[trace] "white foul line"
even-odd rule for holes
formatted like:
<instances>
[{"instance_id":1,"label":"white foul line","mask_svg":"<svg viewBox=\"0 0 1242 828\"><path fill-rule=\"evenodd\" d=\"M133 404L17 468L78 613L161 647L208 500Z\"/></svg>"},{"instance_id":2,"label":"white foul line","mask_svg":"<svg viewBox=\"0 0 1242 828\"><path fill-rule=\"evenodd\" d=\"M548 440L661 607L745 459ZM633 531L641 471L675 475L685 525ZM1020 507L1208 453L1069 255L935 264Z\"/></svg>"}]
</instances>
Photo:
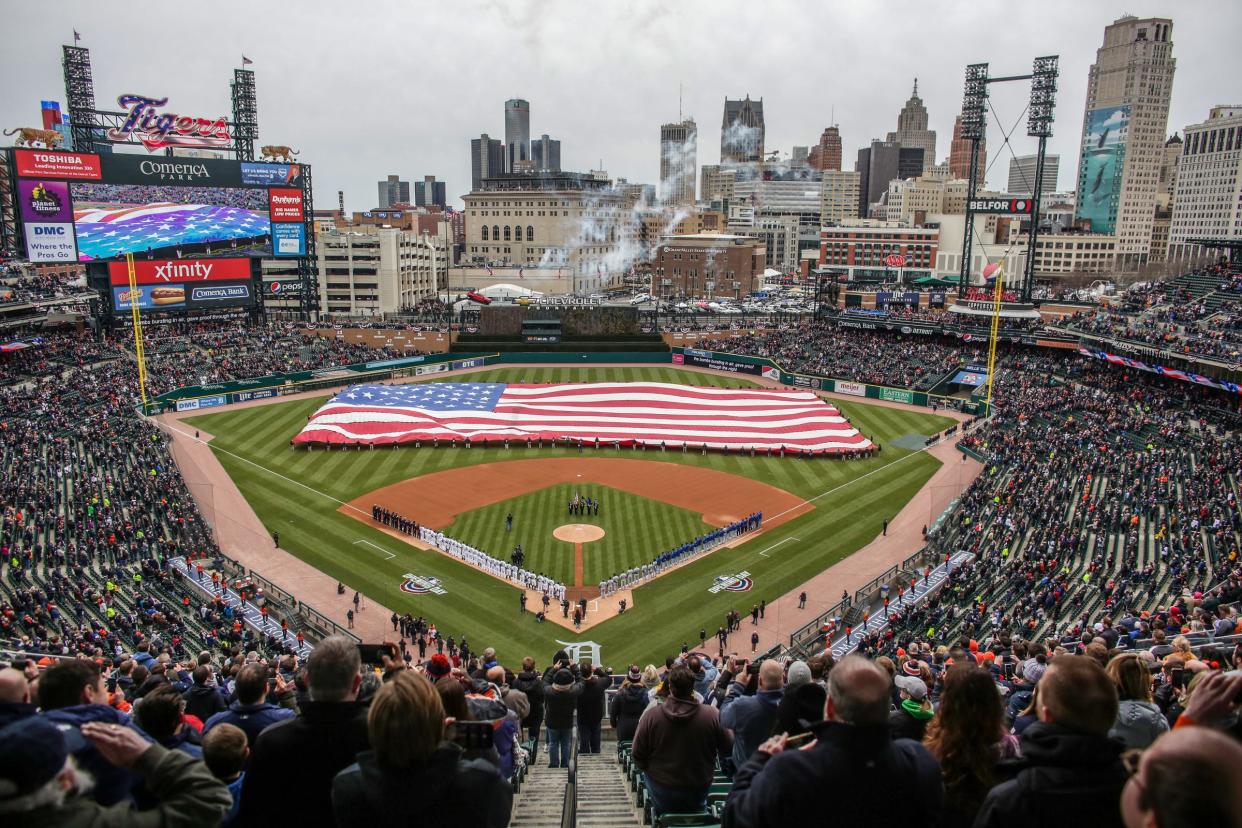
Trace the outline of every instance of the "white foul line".
<instances>
[{"instance_id":1,"label":"white foul line","mask_svg":"<svg viewBox=\"0 0 1242 828\"><path fill-rule=\"evenodd\" d=\"M364 544L368 545L388 556L387 559L391 560L396 557L396 555L369 541L361 539L353 542L353 545Z\"/></svg>"},{"instance_id":2,"label":"white foul line","mask_svg":"<svg viewBox=\"0 0 1242 828\"><path fill-rule=\"evenodd\" d=\"M789 541L798 541L801 539L799 538L791 536L781 540L764 550L758 553L760 556L769 557L766 553L771 550Z\"/></svg>"}]
</instances>

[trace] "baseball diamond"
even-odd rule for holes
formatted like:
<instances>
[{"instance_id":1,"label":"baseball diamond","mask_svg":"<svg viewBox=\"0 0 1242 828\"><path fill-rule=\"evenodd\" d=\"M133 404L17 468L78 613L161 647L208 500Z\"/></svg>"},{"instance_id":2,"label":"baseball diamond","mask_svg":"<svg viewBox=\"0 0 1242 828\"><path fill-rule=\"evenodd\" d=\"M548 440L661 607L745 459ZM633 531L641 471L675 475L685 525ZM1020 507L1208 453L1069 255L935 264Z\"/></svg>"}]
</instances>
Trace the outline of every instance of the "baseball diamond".
<instances>
[{"instance_id":1,"label":"baseball diamond","mask_svg":"<svg viewBox=\"0 0 1242 828\"><path fill-rule=\"evenodd\" d=\"M843 416L878 447L876 454L861 459L788 457L634 447L497 446L312 450L290 448L289 442L327 397L307 394L301 398L186 418L181 423L209 435L213 453L269 532L280 532L281 546L334 579L392 610L435 617L442 630L486 631L495 646L520 650L547 648L568 632L556 624L538 624L532 612L519 613L518 589L441 553L423 549L373 523L370 513L378 498L410 489L421 500L405 517L468 534L494 556L509 560L503 540L508 503L566 484L548 510L547 536L562 523L596 523L607 529L597 556L588 544L583 548L584 583L598 585L610 536L624 537L620 523L607 522L614 493L633 495L651 514L701 516L675 532L651 538L626 556L648 555L647 561L704 531L761 510L765 515L763 530L687 562L633 591L627 613L617 615L620 593L589 608L601 619L589 633L609 659L648 660L679 646L689 634L735 607L731 591L708 592L719 576L746 571L753 584L745 599L778 596L859 548L878 533L883 517L895 513L926 483L941 462L929 454L891 444L904 434L934 435L954 422L947 417L853 401L832 400ZM762 385L743 378L674 367L567 367L543 365L440 374L429 382L451 381L547 383L635 381L734 388ZM602 501L599 517L569 516L562 501L578 480L583 473L583 492ZM434 579L453 597L411 594L400 589L410 571ZM641 489L619 481L620 469L635 465L650 467ZM544 474L531 476L495 472L547 463ZM559 569L571 580L569 548ZM523 526L520 508L515 513L514 532ZM776 553L758 554L787 538ZM441 484L460 475L465 486Z\"/></svg>"}]
</instances>

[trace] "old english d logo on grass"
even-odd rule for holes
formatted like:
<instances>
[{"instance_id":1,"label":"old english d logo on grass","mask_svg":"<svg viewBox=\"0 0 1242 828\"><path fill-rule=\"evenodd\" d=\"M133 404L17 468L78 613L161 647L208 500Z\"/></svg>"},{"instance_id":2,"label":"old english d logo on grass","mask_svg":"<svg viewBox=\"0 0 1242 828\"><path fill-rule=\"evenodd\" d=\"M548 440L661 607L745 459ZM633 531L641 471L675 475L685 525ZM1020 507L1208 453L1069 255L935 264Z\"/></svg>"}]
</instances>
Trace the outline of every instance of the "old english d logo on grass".
<instances>
[{"instance_id":1,"label":"old english d logo on grass","mask_svg":"<svg viewBox=\"0 0 1242 828\"><path fill-rule=\"evenodd\" d=\"M721 575L715 577L713 584L709 589L709 593L715 594L721 591L740 592L748 591L753 587L753 582L748 571L743 571L735 574Z\"/></svg>"},{"instance_id":2,"label":"old english d logo on grass","mask_svg":"<svg viewBox=\"0 0 1242 828\"><path fill-rule=\"evenodd\" d=\"M399 586L402 591L410 594L421 595L430 594L441 595L446 594L446 590L440 585L440 581L434 577L417 575L412 573L404 574L405 581Z\"/></svg>"}]
</instances>

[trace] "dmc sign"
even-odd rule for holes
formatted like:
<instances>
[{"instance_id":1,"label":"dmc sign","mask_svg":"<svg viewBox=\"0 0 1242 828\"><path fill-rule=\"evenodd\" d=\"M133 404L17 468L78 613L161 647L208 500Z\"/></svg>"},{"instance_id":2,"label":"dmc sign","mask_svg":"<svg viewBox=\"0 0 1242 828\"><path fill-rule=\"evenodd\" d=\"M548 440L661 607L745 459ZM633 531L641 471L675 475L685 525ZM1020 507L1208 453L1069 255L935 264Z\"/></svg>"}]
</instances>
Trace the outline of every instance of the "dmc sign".
<instances>
[{"instance_id":1,"label":"dmc sign","mask_svg":"<svg viewBox=\"0 0 1242 828\"><path fill-rule=\"evenodd\" d=\"M1029 199L974 199L969 202L969 210L973 213L996 214L1030 214L1033 209L1033 202Z\"/></svg>"},{"instance_id":2,"label":"dmc sign","mask_svg":"<svg viewBox=\"0 0 1242 828\"><path fill-rule=\"evenodd\" d=\"M173 145L195 147L228 148L232 146L232 139L226 119L222 117L215 119L180 115L168 112L160 113L156 109L167 104L168 98L154 98L132 94L124 94L117 99L120 107L130 113L121 127L107 130L108 139L115 142L128 142L135 137L150 151Z\"/></svg>"}]
</instances>

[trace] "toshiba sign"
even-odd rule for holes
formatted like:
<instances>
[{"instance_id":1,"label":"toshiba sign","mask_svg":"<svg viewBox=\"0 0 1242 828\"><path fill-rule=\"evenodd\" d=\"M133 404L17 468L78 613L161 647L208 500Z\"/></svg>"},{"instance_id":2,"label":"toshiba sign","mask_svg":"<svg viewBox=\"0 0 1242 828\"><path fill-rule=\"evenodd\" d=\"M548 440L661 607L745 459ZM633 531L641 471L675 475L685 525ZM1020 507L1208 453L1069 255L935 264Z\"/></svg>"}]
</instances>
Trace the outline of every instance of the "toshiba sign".
<instances>
[{"instance_id":1,"label":"toshiba sign","mask_svg":"<svg viewBox=\"0 0 1242 828\"><path fill-rule=\"evenodd\" d=\"M181 284L208 281L248 282L251 278L250 259L240 258L225 259L191 259L140 261L134 261L136 283L140 285ZM129 284L128 269L125 261L115 261L108 264L111 286L125 286Z\"/></svg>"},{"instance_id":2,"label":"toshiba sign","mask_svg":"<svg viewBox=\"0 0 1242 828\"><path fill-rule=\"evenodd\" d=\"M288 221L293 222L304 222L302 191L298 189L284 188L271 188L269 192L271 221L276 222Z\"/></svg>"},{"instance_id":3,"label":"toshiba sign","mask_svg":"<svg viewBox=\"0 0 1242 828\"><path fill-rule=\"evenodd\" d=\"M42 151L17 149L15 154L18 177L40 178L64 180L100 180L102 176L100 157L94 154Z\"/></svg>"}]
</instances>

